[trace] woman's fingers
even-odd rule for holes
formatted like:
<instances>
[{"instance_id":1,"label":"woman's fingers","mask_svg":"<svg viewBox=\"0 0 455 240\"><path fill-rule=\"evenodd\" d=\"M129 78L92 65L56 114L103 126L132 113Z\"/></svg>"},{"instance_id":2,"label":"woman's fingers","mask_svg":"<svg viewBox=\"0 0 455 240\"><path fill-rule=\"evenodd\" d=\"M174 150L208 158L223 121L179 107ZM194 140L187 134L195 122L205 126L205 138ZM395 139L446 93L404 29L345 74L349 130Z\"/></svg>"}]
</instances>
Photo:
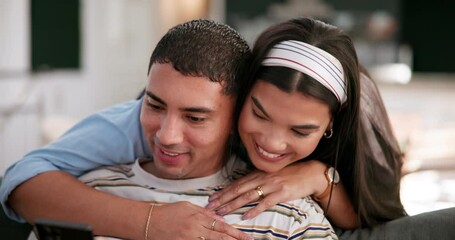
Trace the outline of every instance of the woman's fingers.
<instances>
[{"instance_id":1,"label":"woman's fingers","mask_svg":"<svg viewBox=\"0 0 455 240\"><path fill-rule=\"evenodd\" d=\"M188 218L187 221L193 221L199 219L200 226L202 226L201 233L197 237L200 239L205 239L207 240L212 239L247 240L254 240L251 236L237 229L226 223L223 217L218 215L212 211L198 206L193 206L198 210L201 215L197 218Z\"/></svg>"},{"instance_id":2,"label":"woman's fingers","mask_svg":"<svg viewBox=\"0 0 455 240\"><path fill-rule=\"evenodd\" d=\"M247 191L236 198L221 206L215 210L217 214L222 215L224 215L230 213L235 210L249 203L258 201L259 200L263 199L266 195L267 190L260 187L260 191L257 187Z\"/></svg>"},{"instance_id":3,"label":"woman's fingers","mask_svg":"<svg viewBox=\"0 0 455 240\"><path fill-rule=\"evenodd\" d=\"M216 209L219 207L236 200L240 197L250 199L250 192L259 186L263 181L259 174L255 173L244 177L243 178L232 183L224 189L220 191L213 194L209 199L209 204L205 207L208 209ZM243 202L244 204L240 205L236 204L237 208L245 204L250 202ZM236 202L239 203L239 201Z\"/></svg>"},{"instance_id":4,"label":"woman's fingers","mask_svg":"<svg viewBox=\"0 0 455 240\"><path fill-rule=\"evenodd\" d=\"M255 217L268 209L270 209L275 205L279 203L285 201L281 201L282 197L279 193L280 192L272 192L274 193L267 194L263 199L259 201L257 205L246 212L244 214L242 217L243 220L246 220L251 219Z\"/></svg>"},{"instance_id":5,"label":"woman's fingers","mask_svg":"<svg viewBox=\"0 0 455 240\"><path fill-rule=\"evenodd\" d=\"M214 212L187 202L178 202L159 206L158 205L156 210L152 216L152 220L156 220L151 223L149 235L159 236L160 239L172 240L179 239L203 239L207 240L214 239L245 240L254 239L247 234L227 224L222 217L215 214Z\"/></svg>"},{"instance_id":6,"label":"woman's fingers","mask_svg":"<svg viewBox=\"0 0 455 240\"><path fill-rule=\"evenodd\" d=\"M251 236L237 229L222 221L219 221L215 219L211 219L209 223L205 228L208 230L206 236L201 236L207 240L212 239L227 239L232 240L236 239L241 240L251 240L255 239Z\"/></svg>"},{"instance_id":7,"label":"woman's fingers","mask_svg":"<svg viewBox=\"0 0 455 240\"><path fill-rule=\"evenodd\" d=\"M218 221L223 222L225 221L224 218L215 212L211 210L207 209L201 208L201 213L202 213L210 218L214 219Z\"/></svg>"}]
</instances>

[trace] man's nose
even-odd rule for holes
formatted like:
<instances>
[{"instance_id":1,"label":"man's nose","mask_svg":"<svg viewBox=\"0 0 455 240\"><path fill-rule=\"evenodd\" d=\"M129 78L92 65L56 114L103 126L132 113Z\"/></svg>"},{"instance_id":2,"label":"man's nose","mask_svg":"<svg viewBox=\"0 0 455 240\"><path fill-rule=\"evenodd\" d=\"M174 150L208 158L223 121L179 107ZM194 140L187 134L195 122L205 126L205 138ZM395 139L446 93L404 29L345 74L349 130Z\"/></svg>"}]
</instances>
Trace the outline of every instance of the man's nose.
<instances>
[{"instance_id":1,"label":"man's nose","mask_svg":"<svg viewBox=\"0 0 455 240\"><path fill-rule=\"evenodd\" d=\"M162 118L160 124L160 129L157 131L156 136L161 144L164 145L172 145L181 143L183 140L183 127L181 122L178 117L174 116L171 116L167 115Z\"/></svg>"}]
</instances>

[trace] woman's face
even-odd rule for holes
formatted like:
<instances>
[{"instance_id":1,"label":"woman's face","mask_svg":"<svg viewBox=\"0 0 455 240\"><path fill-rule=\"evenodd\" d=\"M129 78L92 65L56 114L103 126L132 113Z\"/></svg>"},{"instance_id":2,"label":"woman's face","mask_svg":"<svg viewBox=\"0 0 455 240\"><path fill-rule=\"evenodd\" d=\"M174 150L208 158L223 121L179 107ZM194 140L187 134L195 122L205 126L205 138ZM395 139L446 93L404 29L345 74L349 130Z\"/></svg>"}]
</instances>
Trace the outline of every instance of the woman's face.
<instances>
[{"instance_id":1,"label":"woman's face","mask_svg":"<svg viewBox=\"0 0 455 240\"><path fill-rule=\"evenodd\" d=\"M272 84L259 80L255 85L247 98L242 110L239 121L239 132L242 140L248 152L250 158L255 167L266 172L275 172L288 165L301 159L306 157L314 151L325 131L331 128L331 116L328 105L312 97L307 96L297 92L289 94L281 90Z\"/></svg>"}]
</instances>

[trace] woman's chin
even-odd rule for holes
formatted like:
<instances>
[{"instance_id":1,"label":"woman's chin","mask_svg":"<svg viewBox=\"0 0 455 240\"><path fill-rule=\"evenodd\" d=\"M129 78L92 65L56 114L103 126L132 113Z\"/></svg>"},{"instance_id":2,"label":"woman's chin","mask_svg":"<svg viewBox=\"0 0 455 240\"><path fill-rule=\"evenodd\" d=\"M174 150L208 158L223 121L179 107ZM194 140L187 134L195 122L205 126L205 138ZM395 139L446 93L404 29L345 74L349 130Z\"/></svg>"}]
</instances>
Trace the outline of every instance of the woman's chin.
<instances>
[{"instance_id":1,"label":"woman's chin","mask_svg":"<svg viewBox=\"0 0 455 240\"><path fill-rule=\"evenodd\" d=\"M281 164L271 164L270 162L260 161L255 161L253 160L252 162L253 164L256 168L257 169L267 173L271 173L276 172L282 169L285 166L281 166Z\"/></svg>"}]
</instances>

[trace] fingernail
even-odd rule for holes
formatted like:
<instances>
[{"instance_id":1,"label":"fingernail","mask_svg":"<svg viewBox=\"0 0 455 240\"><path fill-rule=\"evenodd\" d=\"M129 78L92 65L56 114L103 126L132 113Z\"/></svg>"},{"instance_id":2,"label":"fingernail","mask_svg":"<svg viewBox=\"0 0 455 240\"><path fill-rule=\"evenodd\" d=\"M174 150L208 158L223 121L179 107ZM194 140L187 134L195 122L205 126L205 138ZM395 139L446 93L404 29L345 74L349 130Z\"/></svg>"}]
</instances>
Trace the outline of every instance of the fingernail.
<instances>
[{"instance_id":1,"label":"fingernail","mask_svg":"<svg viewBox=\"0 0 455 240\"><path fill-rule=\"evenodd\" d=\"M217 199L217 194L215 193L213 194L209 197L208 201L212 201L216 199Z\"/></svg>"},{"instance_id":2,"label":"fingernail","mask_svg":"<svg viewBox=\"0 0 455 240\"><path fill-rule=\"evenodd\" d=\"M249 220L251 218L251 214L247 213L242 216L242 220Z\"/></svg>"},{"instance_id":3,"label":"fingernail","mask_svg":"<svg viewBox=\"0 0 455 240\"><path fill-rule=\"evenodd\" d=\"M206 207L208 209L214 209L216 205L214 202L210 202Z\"/></svg>"},{"instance_id":4,"label":"fingernail","mask_svg":"<svg viewBox=\"0 0 455 240\"><path fill-rule=\"evenodd\" d=\"M224 207L216 211L217 214L222 215L226 214L227 210L226 212L226 207L225 209Z\"/></svg>"}]
</instances>

